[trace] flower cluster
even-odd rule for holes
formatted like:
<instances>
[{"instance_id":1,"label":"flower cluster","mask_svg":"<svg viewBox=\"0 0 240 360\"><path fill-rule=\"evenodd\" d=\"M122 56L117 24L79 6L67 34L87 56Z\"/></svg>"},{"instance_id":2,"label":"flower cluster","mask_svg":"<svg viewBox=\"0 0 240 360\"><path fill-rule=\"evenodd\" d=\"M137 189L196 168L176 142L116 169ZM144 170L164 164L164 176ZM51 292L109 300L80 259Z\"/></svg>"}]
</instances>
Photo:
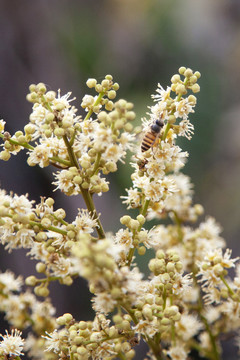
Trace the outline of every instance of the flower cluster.
<instances>
[{"instance_id":1,"label":"flower cluster","mask_svg":"<svg viewBox=\"0 0 240 360\"><path fill-rule=\"evenodd\" d=\"M63 95L47 90L44 84L31 85L27 98L33 105L30 121L22 131L17 131L12 137L5 129L5 122L0 119L0 136L3 140L4 150L0 152L0 158L6 161L24 148L28 151L28 165L44 167L52 165L59 170L53 174L55 187L68 195L82 195L87 209L79 209L73 220L68 222L64 208L55 209L53 198L43 198L36 204L25 195L20 196L0 190L0 241L9 252L21 248L28 249L28 256L37 261L36 268L38 276L30 275L24 280L29 289L23 290L23 277L15 277L10 271L0 274L0 309L13 329L11 334L1 335L0 350L0 360L9 357L20 357L25 352L33 359L110 360L115 358L130 360L136 356L135 346L142 340L148 344L149 350L146 359L159 360L169 358L174 360L187 359L192 350L198 351L199 355L209 359L219 360L221 352L221 334L240 330L240 271L239 258L232 259L230 249L224 250L225 242L221 236L221 228L212 217L200 218L204 211L202 206L193 202L193 187L189 178L181 172L189 155L176 144L177 137L183 136L190 140L193 134L194 127L189 118L197 102L195 95L200 89L198 82L201 74L183 66L171 79L171 85L165 90L159 85L153 98L154 102L143 121L142 138L137 140L137 130L133 128L132 122L135 118L132 104L122 99L115 100L119 86L109 74L100 84L94 79L89 79L86 85L98 95L84 95L80 106L87 112L85 117L78 116L76 108L71 105L70 93ZM117 171L117 164L124 161L127 151L133 151L132 186L123 197L123 202L129 208L140 212L134 216L124 215L120 218L120 229L114 234L105 232L94 204L94 194L100 195L110 189L105 175ZM70 286L78 275L87 280L92 297L92 307L96 314L93 321L82 321L67 313L55 319L55 311L49 299L49 284L54 281ZM143 257L150 248L152 256L148 262L149 276L143 275L138 267L136 253ZM228 270L237 267L233 280L229 276ZM156 220L156 225L149 229L147 220ZM26 341L22 339L21 331L28 329ZM38 297L48 297L41 302Z\"/></svg>"}]
</instances>

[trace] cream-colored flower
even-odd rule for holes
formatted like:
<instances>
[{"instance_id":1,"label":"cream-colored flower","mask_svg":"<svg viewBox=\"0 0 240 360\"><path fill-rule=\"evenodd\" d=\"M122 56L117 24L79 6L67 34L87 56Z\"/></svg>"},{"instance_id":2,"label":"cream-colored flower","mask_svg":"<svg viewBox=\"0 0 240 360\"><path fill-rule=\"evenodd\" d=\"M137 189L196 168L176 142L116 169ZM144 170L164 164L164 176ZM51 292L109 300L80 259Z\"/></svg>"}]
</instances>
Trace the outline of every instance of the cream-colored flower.
<instances>
[{"instance_id":1,"label":"cream-colored flower","mask_svg":"<svg viewBox=\"0 0 240 360\"><path fill-rule=\"evenodd\" d=\"M3 354L10 356L17 356L24 355L22 352L24 344L24 340L21 338L22 332L16 329L15 329L11 331L11 334L8 334L8 332L6 329L6 335L2 336L1 334L0 336L2 339L1 343L0 344L0 349L2 350Z\"/></svg>"}]
</instances>

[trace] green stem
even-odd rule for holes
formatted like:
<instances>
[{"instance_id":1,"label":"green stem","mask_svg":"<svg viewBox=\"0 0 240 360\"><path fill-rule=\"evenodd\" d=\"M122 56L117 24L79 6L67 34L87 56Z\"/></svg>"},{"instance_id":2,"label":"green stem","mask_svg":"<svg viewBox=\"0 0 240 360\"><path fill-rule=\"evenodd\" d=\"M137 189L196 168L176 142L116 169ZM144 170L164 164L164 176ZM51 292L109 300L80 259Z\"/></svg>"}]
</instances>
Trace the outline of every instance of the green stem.
<instances>
[{"instance_id":1,"label":"green stem","mask_svg":"<svg viewBox=\"0 0 240 360\"><path fill-rule=\"evenodd\" d=\"M157 360L161 360L163 359L161 347L160 343L153 342L155 341L148 337L147 336L145 340L153 352L155 356L155 357Z\"/></svg>"},{"instance_id":2,"label":"green stem","mask_svg":"<svg viewBox=\"0 0 240 360\"><path fill-rule=\"evenodd\" d=\"M150 202L149 198L148 200L145 200L145 202L142 208L141 207L141 211L140 214L144 216L146 216L148 207Z\"/></svg>"},{"instance_id":3,"label":"green stem","mask_svg":"<svg viewBox=\"0 0 240 360\"><path fill-rule=\"evenodd\" d=\"M134 253L136 248L134 247L132 248L130 248L127 258L127 265L130 266L131 264L132 259L134 255ZM146 216L147 211L150 201L151 200L145 200L144 204L141 209L140 214L143 214L141 215ZM133 241L134 239L137 234L137 233L141 231L142 225L139 225L139 227L135 233L133 235Z\"/></svg>"},{"instance_id":4,"label":"green stem","mask_svg":"<svg viewBox=\"0 0 240 360\"><path fill-rule=\"evenodd\" d=\"M72 166L70 165L72 164L68 161L60 158L56 156L51 156L53 157L49 157L49 160L53 161L57 163L60 163L67 166L68 167Z\"/></svg>"},{"instance_id":5,"label":"green stem","mask_svg":"<svg viewBox=\"0 0 240 360\"><path fill-rule=\"evenodd\" d=\"M207 332L208 332L210 338L211 346L212 344L213 358L215 360L220 360L220 356L217 349L216 338L213 334L209 325L206 318L202 315L200 313L200 317L205 326Z\"/></svg>"},{"instance_id":6,"label":"green stem","mask_svg":"<svg viewBox=\"0 0 240 360\"><path fill-rule=\"evenodd\" d=\"M121 352L116 355L122 360L127 360L126 356L124 355L126 354L124 354Z\"/></svg>"},{"instance_id":7,"label":"green stem","mask_svg":"<svg viewBox=\"0 0 240 360\"><path fill-rule=\"evenodd\" d=\"M207 320L201 313L204 307L203 304L202 299L199 295L198 302L198 312L199 316L202 321L209 336L212 347L212 351L213 357L214 360L220 360L220 355L218 352L216 341L216 337L214 336L210 327ZM193 270L193 279L195 286L198 286L198 281L197 283L196 275L194 269Z\"/></svg>"},{"instance_id":8,"label":"green stem","mask_svg":"<svg viewBox=\"0 0 240 360\"><path fill-rule=\"evenodd\" d=\"M91 216L97 221L97 225L96 230L100 239L101 239L105 238L105 234L101 223L96 210L95 205L89 192L88 189L84 189L81 185L79 185L82 195L88 210ZM63 139L67 148L70 160L73 166L74 166L79 170L80 170L80 166L79 165L76 157L66 135L65 136L64 134Z\"/></svg>"},{"instance_id":9,"label":"green stem","mask_svg":"<svg viewBox=\"0 0 240 360\"><path fill-rule=\"evenodd\" d=\"M97 99L96 100L93 106L93 107L98 105L101 101L101 100L103 97L104 96L104 92L100 92ZM90 109L87 114L85 118L84 117L84 121L89 119L93 112L93 109Z\"/></svg>"},{"instance_id":10,"label":"green stem","mask_svg":"<svg viewBox=\"0 0 240 360\"><path fill-rule=\"evenodd\" d=\"M37 226L45 230L49 230L66 236L67 235L67 231L60 229L54 226L50 226L46 228L39 222L33 221L29 221L29 224L32 226Z\"/></svg>"},{"instance_id":11,"label":"green stem","mask_svg":"<svg viewBox=\"0 0 240 360\"><path fill-rule=\"evenodd\" d=\"M167 135L168 132L171 126L170 123L167 123L164 133L162 136L162 140L164 141L166 139Z\"/></svg>"},{"instance_id":12,"label":"green stem","mask_svg":"<svg viewBox=\"0 0 240 360\"><path fill-rule=\"evenodd\" d=\"M10 138L6 140L10 142L9 143L13 144L14 145L21 146L25 148L30 150L34 150L34 147L30 145L27 143L21 143L17 141ZM5 138L4 134L1 134L0 132L0 136L3 140Z\"/></svg>"},{"instance_id":13,"label":"green stem","mask_svg":"<svg viewBox=\"0 0 240 360\"><path fill-rule=\"evenodd\" d=\"M229 292L232 296L235 294L233 290L232 290L224 277L225 276L220 276L220 278L224 284L227 288Z\"/></svg>"},{"instance_id":14,"label":"green stem","mask_svg":"<svg viewBox=\"0 0 240 360\"><path fill-rule=\"evenodd\" d=\"M94 176L96 172L97 173L101 158L101 153L99 153L101 152L97 153L97 155L94 166L93 170L92 172Z\"/></svg>"}]
</instances>

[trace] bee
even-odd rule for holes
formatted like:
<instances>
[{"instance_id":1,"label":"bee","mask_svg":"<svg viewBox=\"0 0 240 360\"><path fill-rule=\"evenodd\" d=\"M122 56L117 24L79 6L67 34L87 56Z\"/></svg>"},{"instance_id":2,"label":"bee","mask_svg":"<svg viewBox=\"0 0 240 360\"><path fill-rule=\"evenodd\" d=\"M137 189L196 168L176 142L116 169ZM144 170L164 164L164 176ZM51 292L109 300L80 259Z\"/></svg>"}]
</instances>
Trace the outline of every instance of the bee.
<instances>
[{"instance_id":1,"label":"bee","mask_svg":"<svg viewBox=\"0 0 240 360\"><path fill-rule=\"evenodd\" d=\"M137 161L137 165L138 165L140 171L145 171L145 166L148 162L148 161L145 157L144 159L140 159Z\"/></svg>"},{"instance_id":2,"label":"bee","mask_svg":"<svg viewBox=\"0 0 240 360\"><path fill-rule=\"evenodd\" d=\"M158 120L156 120L151 126L149 130L150 131L147 131L142 141L141 147L141 151L144 152L145 152L153 146L160 135L162 129L164 125L164 122L160 119Z\"/></svg>"}]
</instances>

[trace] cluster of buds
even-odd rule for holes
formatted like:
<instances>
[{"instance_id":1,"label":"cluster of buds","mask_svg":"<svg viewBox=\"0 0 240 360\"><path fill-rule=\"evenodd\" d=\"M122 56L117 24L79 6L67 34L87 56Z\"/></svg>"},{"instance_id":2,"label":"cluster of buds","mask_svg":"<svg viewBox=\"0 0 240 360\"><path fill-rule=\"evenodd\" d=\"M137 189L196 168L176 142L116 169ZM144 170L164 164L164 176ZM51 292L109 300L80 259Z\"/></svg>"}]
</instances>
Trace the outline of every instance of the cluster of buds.
<instances>
[{"instance_id":1,"label":"cluster of buds","mask_svg":"<svg viewBox=\"0 0 240 360\"><path fill-rule=\"evenodd\" d=\"M124 356L124 359L131 360L135 356L135 352L132 348L132 345L136 345L138 341L134 336L134 331L127 327L126 324L130 322L126 320L125 321L125 327L120 325L116 315L114 318L115 325L110 325L110 321L106 319L104 315L100 314L95 317L94 321L82 321L78 322L74 320L71 314L67 313L56 319L59 326L64 326L61 330L48 333L44 338L46 341L46 351L54 351L64 358L69 357L75 360L86 360L90 358L99 359L105 359L109 360ZM125 318L130 317L125 314Z\"/></svg>"},{"instance_id":2,"label":"cluster of buds","mask_svg":"<svg viewBox=\"0 0 240 360\"><path fill-rule=\"evenodd\" d=\"M0 136L4 142L0 158L6 160L24 148L28 151L28 165L44 167L52 165L58 168L53 184L67 195L81 194L88 209L80 209L72 222L67 222L65 209L54 209L54 199L42 198L40 203L36 205L25 196L20 196L0 190L0 239L6 249L25 248L32 259L37 261L36 270L39 275L31 275L26 278L25 284L34 288L34 294L22 290L23 281L20 277L15 279L11 273L0 274L0 311L4 311L11 326L24 331L31 323L32 333L26 339L25 348L29 356L40 359L69 358L73 360L104 359L109 360L117 358L131 360L136 354L133 348L142 338L149 346L148 357L154 360L167 357L185 360L192 349L198 349L200 354L209 358L220 359L219 336L220 332L230 332L240 328L239 306L240 292L240 265L233 281L228 279L228 269L233 268L239 259L231 259L231 251L222 252L225 243L220 235L221 229L213 218L208 218L194 228L190 227L203 212L202 205L192 203L193 192L190 178L180 173L185 164L188 154L175 144L178 135L191 139L194 128L189 119L189 114L194 112L196 101L195 95L200 89L198 82L200 74L182 66L171 80L171 85L165 90L159 85L153 98L155 102L143 124L142 144L135 156L134 171L131 177L133 184L123 199L129 209L138 209L140 214L133 216L125 215L120 218L121 227L115 234L105 233L94 204L93 195L108 191L109 186L105 176L116 171L118 161L123 162L128 150L132 150L136 132L132 123L135 118L133 104L124 100L115 100L119 86L109 74L100 83L95 79L88 79L87 87L95 90L98 95L84 95L80 106L87 112L86 117L77 116L77 109L71 105L70 92L62 97L60 92L48 91L44 84L31 85L27 98L33 105L30 121L22 131L18 131L12 136L4 130L5 122L0 119ZM77 275L85 278L93 295L92 307L96 314L94 321L76 321L69 312L55 319L55 310L48 299L39 302L35 296L49 297L49 284L54 281L70 286ZM0 357L21 356L24 342L19 331L15 330L11 335L0 336ZM144 256L148 248L155 252L148 264L150 278L144 278L135 261L135 251ZM158 224L151 229L144 228L147 220L168 218L168 225ZM213 303L214 307L205 307Z\"/></svg>"}]
</instances>

